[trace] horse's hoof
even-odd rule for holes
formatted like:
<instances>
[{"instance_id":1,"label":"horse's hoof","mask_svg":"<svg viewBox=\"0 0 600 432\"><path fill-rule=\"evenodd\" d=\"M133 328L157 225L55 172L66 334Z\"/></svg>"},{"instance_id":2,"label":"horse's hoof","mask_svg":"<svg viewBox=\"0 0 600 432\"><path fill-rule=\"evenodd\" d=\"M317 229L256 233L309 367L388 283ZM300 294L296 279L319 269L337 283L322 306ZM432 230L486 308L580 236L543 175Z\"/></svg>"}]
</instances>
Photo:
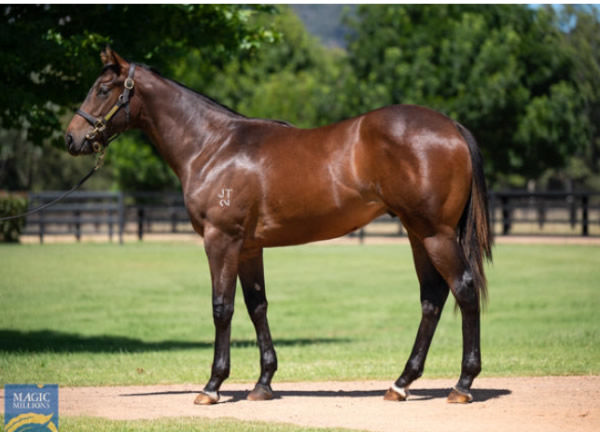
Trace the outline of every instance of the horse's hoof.
<instances>
[{"instance_id":1,"label":"horse's hoof","mask_svg":"<svg viewBox=\"0 0 600 432\"><path fill-rule=\"evenodd\" d=\"M256 384L255 388L248 394L247 399L253 401L260 401L269 400L273 398L273 394L272 389L268 386L260 384Z\"/></svg>"},{"instance_id":2,"label":"horse's hoof","mask_svg":"<svg viewBox=\"0 0 600 432\"><path fill-rule=\"evenodd\" d=\"M465 404L471 402L473 399L472 395L468 392L464 392L460 391L455 388L453 388L451 392L448 396L447 401L449 403L458 403Z\"/></svg>"},{"instance_id":3,"label":"horse's hoof","mask_svg":"<svg viewBox=\"0 0 600 432\"><path fill-rule=\"evenodd\" d=\"M405 389L394 386L387 390L384 396L384 400L391 401L404 401L407 399L408 395L408 391Z\"/></svg>"},{"instance_id":4,"label":"horse's hoof","mask_svg":"<svg viewBox=\"0 0 600 432\"><path fill-rule=\"evenodd\" d=\"M201 392L196 398L194 402L194 404L201 405L209 405L216 404L219 400L219 396L218 392Z\"/></svg>"}]
</instances>

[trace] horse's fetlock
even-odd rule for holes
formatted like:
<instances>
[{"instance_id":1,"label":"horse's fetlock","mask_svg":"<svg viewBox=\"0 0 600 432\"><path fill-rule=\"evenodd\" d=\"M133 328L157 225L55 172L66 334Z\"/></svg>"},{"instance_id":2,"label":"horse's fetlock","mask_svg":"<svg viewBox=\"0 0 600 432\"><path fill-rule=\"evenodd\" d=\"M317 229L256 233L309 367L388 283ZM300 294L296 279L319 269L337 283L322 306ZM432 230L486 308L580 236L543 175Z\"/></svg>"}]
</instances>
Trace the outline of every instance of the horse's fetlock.
<instances>
[{"instance_id":1,"label":"horse's fetlock","mask_svg":"<svg viewBox=\"0 0 600 432\"><path fill-rule=\"evenodd\" d=\"M269 350L264 352L261 358L262 363L262 367L265 372L273 373L277 370L278 366L277 358L274 350Z\"/></svg>"},{"instance_id":2,"label":"horse's fetlock","mask_svg":"<svg viewBox=\"0 0 600 432\"><path fill-rule=\"evenodd\" d=\"M481 371L481 361L479 357L472 355L474 356L467 356L463 361L462 367L463 371L472 377L477 376Z\"/></svg>"},{"instance_id":3,"label":"horse's fetlock","mask_svg":"<svg viewBox=\"0 0 600 432\"><path fill-rule=\"evenodd\" d=\"M214 365L213 370L213 375L217 378L222 381L228 378L230 374L230 366L228 363L222 362L218 362Z\"/></svg>"},{"instance_id":4,"label":"horse's fetlock","mask_svg":"<svg viewBox=\"0 0 600 432\"><path fill-rule=\"evenodd\" d=\"M405 370L403 375L406 375L409 379L410 382L421 377L424 367L423 363L417 359L410 359L407 363Z\"/></svg>"}]
</instances>

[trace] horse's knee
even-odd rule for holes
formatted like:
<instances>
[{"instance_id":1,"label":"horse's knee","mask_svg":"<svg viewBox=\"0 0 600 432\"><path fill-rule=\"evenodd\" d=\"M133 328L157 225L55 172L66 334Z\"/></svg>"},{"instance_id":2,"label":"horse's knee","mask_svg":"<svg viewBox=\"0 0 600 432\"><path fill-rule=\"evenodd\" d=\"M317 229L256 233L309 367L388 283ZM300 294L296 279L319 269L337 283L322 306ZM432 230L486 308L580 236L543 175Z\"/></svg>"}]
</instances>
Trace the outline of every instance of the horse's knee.
<instances>
[{"instance_id":1,"label":"horse's knee","mask_svg":"<svg viewBox=\"0 0 600 432\"><path fill-rule=\"evenodd\" d=\"M441 305L437 305L432 302L428 300L424 300L421 302L422 314L423 318L438 320L440 316L442 309Z\"/></svg>"},{"instance_id":2,"label":"horse's knee","mask_svg":"<svg viewBox=\"0 0 600 432\"><path fill-rule=\"evenodd\" d=\"M213 317L214 323L217 327L226 326L230 323L233 315L234 307L233 303L229 304L225 303L214 303L213 306Z\"/></svg>"}]
</instances>

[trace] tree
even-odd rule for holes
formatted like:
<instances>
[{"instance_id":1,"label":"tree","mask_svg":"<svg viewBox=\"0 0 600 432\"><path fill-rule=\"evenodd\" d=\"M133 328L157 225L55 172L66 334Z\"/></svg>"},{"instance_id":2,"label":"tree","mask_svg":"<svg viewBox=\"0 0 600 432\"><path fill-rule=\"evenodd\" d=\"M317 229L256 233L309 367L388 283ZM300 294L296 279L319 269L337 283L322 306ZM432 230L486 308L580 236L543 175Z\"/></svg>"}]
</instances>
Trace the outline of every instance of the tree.
<instances>
[{"instance_id":1,"label":"tree","mask_svg":"<svg viewBox=\"0 0 600 432\"><path fill-rule=\"evenodd\" d=\"M258 11L269 11L272 7L234 5L13 5L3 6L0 29L0 59L2 74L0 85L0 129L25 130L25 141L39 146L51 139L61 146L63 125L61 121L83 98L101 68L98 59L99 50L109 43L126 58L148 62L169 74L178 62L190 49L196 49L210 64L221 65L238 52L253 50L262 43L273 39L273 34L267 26L251 25L251 16ZM15 156L17 149L8 141L2 141L2 168L10 169L5 162Z\"/></svg>"},{"instance_id":2,"label":"tree","mask_svg":"<svg viewBox=\"0 0 600 432\"><path fill-rule=\"evenodd\" d=\"M345 106L338 103L343 93L335 90L339 85L343 52L339 50L324 48L316 38L310 36L291 8L281 5L275 14L258 14L253 18L252 25L263 29L269 24L273 30L274 44L264 44L257 50L245 51L224 61L214 62L199 50L193 49L176 62L171 77L247 116L279 119L287 121L299 126L312 127L338 120L344 115L339 110ZM113 172L113 178L121 190L149 189L172 189L177 187L178 181L150 144L139 134L128 134L113 145L107 155L107 168ZM135 154L135 163L131 162Z\"/></svg>"},{"instance_id":3,"label":"tree","mask_svg":"<svg viewBox=\"0 0 600 432\"><path fill-rule=\"evenodd\" d=\"M299 127L314 127L336 121L353 114L346 111L349 104L344 101L350 93L344 88L346 81L341 77L350 73L342 50L325 48L316 38L309 35L303 24L290 7L278 6L276 14L256 14L251 24L262 29L268 25L273 29L274 43L261 45L260 49L244 52L216 65L198 50L191 50L178 61L171 77L247 116L277 119L290 122ZM158 189L173 188L177 183L166 166L147 144L129 135L114 145L108 155L107 165L113 172L120 189ZM134 164L130 163L132 154L140 155Z\"/></svg>"},{"instance_id":4,"label":"tree","mask_svg":"<svg viewBox=\"0 0 600 432\"><path fill-rule=\"evenodd\" d=\"M181 184L171 169L161 157L152 143L139 131L128 132L111 146L107 154L105 168L111 172L114 184L122 191L140 191L178 190Z\"/></svg>"},{"instance_id":5,"label":"tree","mask_svg":"<svg viewBox=\"0 0 600 432\"><path fill-rule=\"evenodd\" d=\"M414 103L440 110L469 127L478 139L486 157L487 171L496 181L509 174L518 174L526 178L535 178L549 167L563 166L570 155L582 148L585 138L581 132L585 121L581 113L581 101L573 78L572 59L562 43L564 36L552 7L533 9L526 6L504 5L487 6L467 5L407 5L363 6L349 22L354 31L349 44L349 59L357 75L361 109L366 110L393 103Z\"/></svg>"},{"instance_id":6,"label":"tree","mask_svg":"<svg viewBox=\"0 0 600 432\"><path fill-rule=\"evenodd\" d=\"M324 47L317 38L310 35L291 7L279 5L277 16L258 16L258 25L265 25L267 19L279 35L277 42L250 53L233 58L220 69L208 64L200 53L192 52L178 70L178 79L247 116L280 119L301 127L315 127L341 119L347 113L345 107L342 75L348 72L343 50Z\"/></svg>"},{"instance_id":7,"label":"tree","mask_svg":"<svg viewBox=\"0 0 600 432\"><path fill-rule=\"evenodd\" d=\"M239 5L77 5L12 5L3 7L0 56L3 79L1 83L0 94L2 129L19 128L25 121L28 125L28 138L35 143L39 143L61 128L57 109L70 106L82 98L99 71L98 54L103 46L110 43L124 56L152 62L153 66L171 72L172 65L191 48L200 50L207 60L215 64L222 63L239 50L250 49L271 36L269 30L248 25L249 16L258 8Z\"/></svg>"},{"instance_id":8,"label":"tree","mask_svg":"<svg viewBox=\"0 0 600 432\"><path fill-rule=\"evenodd\" d=\"M573 59L575 80L579 96L583 99L583 114L586 120L586 127L583 131L586 138L586 146L579 154L575 154L568 168L569 176L581 182L587 181L587 185L600 191L600 12L596 6L569 6L563 8L561 18L561 27L568 29L565 40L565 49L569 50Z\"/></svg>"}]
</instances>

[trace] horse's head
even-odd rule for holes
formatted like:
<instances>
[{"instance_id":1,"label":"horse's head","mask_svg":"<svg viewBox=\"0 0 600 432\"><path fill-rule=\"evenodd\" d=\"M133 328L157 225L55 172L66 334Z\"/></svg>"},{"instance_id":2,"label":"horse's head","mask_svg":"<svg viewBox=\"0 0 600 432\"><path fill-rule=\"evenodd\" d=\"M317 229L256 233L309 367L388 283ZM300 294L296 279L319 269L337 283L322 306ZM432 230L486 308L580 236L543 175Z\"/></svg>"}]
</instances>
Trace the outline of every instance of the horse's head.
<instances>
[{"instance_id":1,"label":"horse's head","mask_svg":"<svg viewBox=\"0 0 600 432\"><path fill-rule=\"evenodd\" d=\"M129 103L134 85L135 64L127 62L108 47L100 54L104 66L101 73L89 91L87 96L77 113L71 121L66 131L65 140L68 150L72 155L87 154L94 152L100 152L108 143L111 137L129 127Z\"/></svg>"}]
</instances>

